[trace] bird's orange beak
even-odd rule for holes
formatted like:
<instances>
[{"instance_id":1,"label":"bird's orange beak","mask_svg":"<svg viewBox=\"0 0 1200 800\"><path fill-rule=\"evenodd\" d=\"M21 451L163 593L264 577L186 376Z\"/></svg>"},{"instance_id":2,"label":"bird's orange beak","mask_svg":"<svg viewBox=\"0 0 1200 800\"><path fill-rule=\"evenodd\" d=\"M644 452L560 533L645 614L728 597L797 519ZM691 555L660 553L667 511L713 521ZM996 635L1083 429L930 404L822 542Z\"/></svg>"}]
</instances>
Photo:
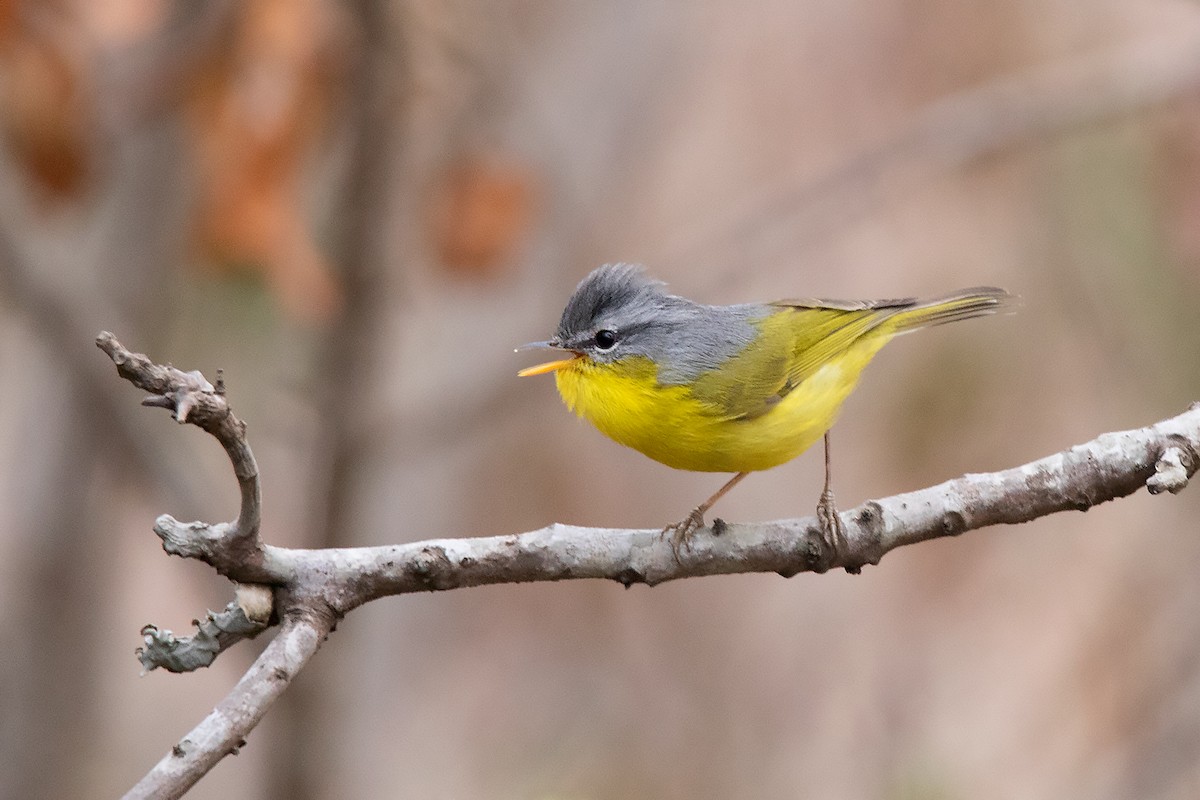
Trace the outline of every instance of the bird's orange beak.
<instances>
[{"instance_id":1,"label":"bird's orange beak","mask_svg":"<svg viewBox=\"0 0 1200 800\"><path fill-rule=\"evenodd\" d=\"M555 372L564 368L583 356L577 353L571 353L569 358L548 362L523 369L518 372L518 377L525 377ZM556 345L550 342L535 342L516 348L517 352L529 349L559 349Z\"/></svg>"},{"instance_id":2,"label":"bird's orange beak","mask_svg":"<svg viewBox=\"0 0 1200 800\"><path fill-rule=\"evenodd\" d=\"M544 374L557 371L566 367L581 357L580 355L573 354L570 358L548 362L523 369L517 373L519 377L526 377L536 375Z\"/></svg>"}]
</instances>

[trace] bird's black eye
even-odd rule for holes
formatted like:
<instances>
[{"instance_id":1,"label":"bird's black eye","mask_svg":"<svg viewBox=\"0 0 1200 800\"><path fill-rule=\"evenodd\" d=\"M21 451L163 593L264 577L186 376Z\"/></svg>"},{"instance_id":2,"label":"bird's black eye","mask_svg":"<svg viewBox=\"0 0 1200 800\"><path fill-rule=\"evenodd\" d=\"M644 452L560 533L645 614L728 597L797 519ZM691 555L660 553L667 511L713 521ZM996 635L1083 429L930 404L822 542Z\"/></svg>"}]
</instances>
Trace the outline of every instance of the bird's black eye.
<instances>
[{"instance_id":1,"label":"bird's black eye","mask_svg":"<svg viewBox=\"0 0 1200 800\"><path fill-rule=\"evenodd\" d=\"M594 341L597 348L604 351L612 349L617 344L617 335L615 331L603 329L597 332L594 337Z\"/></svg>"}]
</instances>

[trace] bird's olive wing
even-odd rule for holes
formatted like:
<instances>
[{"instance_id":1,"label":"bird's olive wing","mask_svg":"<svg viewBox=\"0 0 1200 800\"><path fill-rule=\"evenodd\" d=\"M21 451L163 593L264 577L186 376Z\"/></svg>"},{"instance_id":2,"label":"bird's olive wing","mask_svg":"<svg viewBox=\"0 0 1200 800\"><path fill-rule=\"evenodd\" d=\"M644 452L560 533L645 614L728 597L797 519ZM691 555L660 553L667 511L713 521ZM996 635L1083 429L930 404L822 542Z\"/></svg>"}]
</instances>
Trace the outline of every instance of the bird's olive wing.
<instances>
[{"instance_id":1,"label":"bird's olive wing","mask_svg":"<svg viewBox=\"0 0 1200 800\"><path fill-rule=\"evenodd\" d=\"M770 323L788 328L793 332L792 356L789 368L789 383L796 385L844 353L858 340L881 327L887 320L898 312L913 305L915 301L911 299L871 301L785 300L770 304L784 311L768 319Z\"/></svg>"},{"instance_id":2,"label":"bird's olive wing","mask_svg":"<svg viewBox=\"0 0 1200 800\"><path fill-rule=\"evenodd\" d=\"M754 343L726 361L720 368L704 373L692 384L692 395L716 415L726 419L752 419L766 413L805 379L847 350L853 343L876 328L898 310L912 305L910 300L863 302L849 302L806 300L786 300L771 304L777 311L758 321L759 334Z\"/></svg>"},{"instance_id":3,"label":"bird's olive wing","mask_svg":"<svg viewBox=\"0 0 1200 800\"><path fill-rule=\"evenodd\" d=\"M705 411L721 419L753 419L769 411L785 395L789 377L790 337L784 329L776 326L769 326L761 329L754 341L742 350L724 361L719 367L702 373L691 385L691 396L700 402Z\"/></svg>"}]
</instances>

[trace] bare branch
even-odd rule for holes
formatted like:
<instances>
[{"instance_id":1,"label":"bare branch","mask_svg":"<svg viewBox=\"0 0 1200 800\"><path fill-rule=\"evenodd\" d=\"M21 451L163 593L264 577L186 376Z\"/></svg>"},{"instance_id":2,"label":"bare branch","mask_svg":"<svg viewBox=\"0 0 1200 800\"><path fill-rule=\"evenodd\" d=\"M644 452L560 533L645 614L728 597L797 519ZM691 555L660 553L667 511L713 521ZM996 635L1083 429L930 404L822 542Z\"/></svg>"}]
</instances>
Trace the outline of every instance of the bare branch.
<instances>
[{"instance_id":1,"label":"bare branch","mask_svg":"<svg viewBox=\"0 0 1200 800\"><path fill-rule=\"evenodd\" d=\"M279 632L233 689L205 719L175 745L125 796L126 800L140 800L144 798L167 799L180 797L226 755L235 754L245 743L245 739L262 718L273 703L317 650L333 627L335 619L332 614L296 609L286 614Z\"/></svg>"},{"instance_id":2,"label":"bare branch","mask_svg":"<svg viewBox=\"0 0 1200 800\"><path fill-rule=\"evenodd\" d=\"M304 550L265 546L258 537L259 501L257 471L245 437L245 425L230 412L222 387L209 384L202 375L152 363L146 356L127 351L107 332L96 340L126 379L154 394L150 405L169 407L180 421L196 424L222 441L243 487L243 512L236 523L180 523L165 514L154 525L168 552L205 561L234 581L273 585L285 609L281 631L226 699L131 792L130 797L177 797L226 754L233 752L340 617L360 605L383 596L493 584L590 578L612 579L627 587L705 575L771 571L785 576L840 567L855 573L897 547L998 524L1018 524L1062 510L1085 510L1147 486L1152 493L1181 491L1200 466L1200 402L1181 414L1145 428L1109 434L1020 467L992 473L967 475L930 488L865 503L842 515L847 539L835 554L827 549L815 517L751 524L730 524L719 520L696 536L678 558L659 530L602 529L555 525L523 534L485 538L433 540L393 546ZM179 640L151 628L142 656L144 665L186 669L209 663L222 648L229 615L211 615L194 638ZM270 589L259 585L257 611L245 611L261 625L270 618Z\"/></svg>"},{"instance_id":3,"label":"bare branch","mask_svg":"<svg viewBox=\"0 0 1200 800\"><path fill-rule=\"evenodd\" d=\"M112 334L106 331L98 335L95 344L113 360L121 377L153 395L143 400L143 405L166 408L172 411L177 422L195 424L216 438L228 453L241 493L241 505L238 520L222 525L190 524L194 531L199 525L213 534L203 551L194 550L178 554L203 558L223 574L229 574L222 566L222 562L250 556L260 552L261 492L257 465L245 436L245 424L233 414L225 397L223 384L220 379L214 388L199 371L184 372L169 365L157 365L144 355L127 351ZM167 543L168 533L181 525L165 514L155 527Z\"/></svg>"},{"instance_id":4,"label":"bare branch","mask_svg":"<svg viewBox=\"0 0 1200 800\"><path fill-rule=\"evenodd\" d=\"M264 571L271 575L291 575L322 596L341 613L380 596L491 584L604 577L628 586L638 582L652 585L679 578L750 572L774 572L789 577L803 571L821 572L840 567L855 573L897 547L999 524L1018 524L1061 511L1081 510L1128 495L1147 485L1158 486L1165 472L1178 492L1200 465L1200 403L1182 414L1142 429L1113 433L1025 465L995 473L971 474L925 489L869 502L842 514L848 543L835 555L826 550L815 517L746 524L716 522L695 538L678 563L659 530L602 529L555 525L525 534L487 538L435 540L392 546L304 551L267 547Z\"/></svg>"}]
</instances>

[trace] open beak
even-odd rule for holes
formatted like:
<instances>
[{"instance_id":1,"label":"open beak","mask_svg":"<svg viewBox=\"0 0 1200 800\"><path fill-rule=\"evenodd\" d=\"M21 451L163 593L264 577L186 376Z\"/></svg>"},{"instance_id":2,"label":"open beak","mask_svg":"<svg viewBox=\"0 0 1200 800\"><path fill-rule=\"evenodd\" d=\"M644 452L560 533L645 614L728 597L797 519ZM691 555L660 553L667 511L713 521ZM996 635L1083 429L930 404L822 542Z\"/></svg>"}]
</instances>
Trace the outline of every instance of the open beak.
<instances>
[{"instance_id":1,"label":"open beak","mask_svg":"<svg viewBox=\"0 0 1200 800\"><path fill-rule=\"evenodd\" d=\"M517 374L522 377L544 374L557 371L566 367L581 357L579 353L571 353L569 358L547 362L520 370ZM529 343L516 348L515 352L533 349L561 349L558 345L550 341Z\"/></svg>"}]
</instances>

